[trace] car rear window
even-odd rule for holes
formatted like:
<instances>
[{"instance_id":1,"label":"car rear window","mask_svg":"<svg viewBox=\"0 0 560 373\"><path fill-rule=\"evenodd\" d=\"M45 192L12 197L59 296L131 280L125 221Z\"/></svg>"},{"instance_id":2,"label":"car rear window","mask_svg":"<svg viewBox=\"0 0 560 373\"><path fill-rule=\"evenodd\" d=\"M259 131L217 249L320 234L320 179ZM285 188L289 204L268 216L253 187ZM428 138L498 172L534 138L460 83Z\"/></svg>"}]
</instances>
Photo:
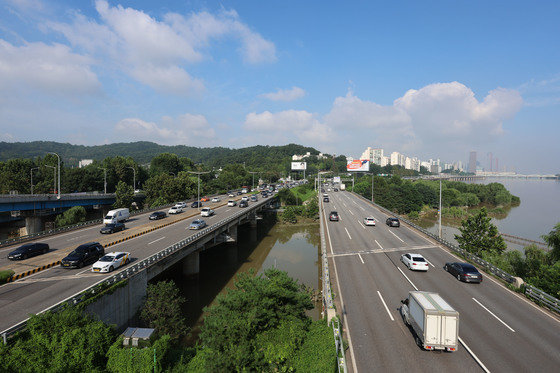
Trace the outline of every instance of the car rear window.
<instances>
[{"instance_id":1,"label":"car rear window","mask_svg":"<svg viewBox=\"0 0 560 373\"><path fill-rule=\"evenodd\" d=\"M425 259L422 257L413 257L413 259L412 257L413 261L420 262L425 262Z\"/></svg>"},{"instance_id":2,"label":"car rear window","mask_svg":"<svg viewBox=\"0 0 560 373\"><path fill-rule=\"evenodd\" d=\"M469 264L461 264L462 269L465 271L478 272L478 270L473 266Z\"/></svg>"}]
</instances>

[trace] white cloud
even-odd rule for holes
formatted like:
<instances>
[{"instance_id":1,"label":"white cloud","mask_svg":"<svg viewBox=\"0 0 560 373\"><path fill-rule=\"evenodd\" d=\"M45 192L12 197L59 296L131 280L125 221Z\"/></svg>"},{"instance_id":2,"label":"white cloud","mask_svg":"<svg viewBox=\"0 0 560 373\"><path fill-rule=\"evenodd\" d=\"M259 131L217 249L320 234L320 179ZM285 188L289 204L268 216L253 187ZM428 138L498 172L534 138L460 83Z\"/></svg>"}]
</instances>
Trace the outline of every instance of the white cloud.
<instances>
[{"instance_id":1,"label":"white cloud","mask_svg":"<svg viewBox=\"0 0 560 373\"><path fill-rule=\"evenodd\" d=\"M211 145L215 143L216 133L203 115L195 115L186 113L175 118L169 117L163 117L160 123L148 122L138 118L126 118L118 122L115 127L115 131L119 137L126 136L125 141L153 141L157 143L169 145L189 145L202 147Z\"/></svg>"},{"instance_id":2,"label":"white cloud","mask_svg":"<svg viewBox=\"0 0 560 373\"><path fill-rule=\"evenodd\" d=\"M30 43L20 46L15 46L4 40L0 39L0 90L27 88L37 89L46 93L77 94L90 94L98 92L100 88L100 84L95 74L91 69L91 59L72 52L69 47L59 44L48 45L43 43Z\"/></svg>"},{"instance_id":3,"label":"white cloud","mask_svg":"<svg viewBox=\"0 0 560 373\"><path fill-rule=\"evenodd\" d=\"M391 105L381 105L371 101L362 100L349 92L345 97L336 97L329 112L321 118L306 111L289 110L273 113L267 111L260 113L251 113L246 116L244 125L246 129L277 141L290 142L300 142L338 153L352 151L347 155L358 155L366 146L379 146L387 149L414 152L436 153L440 154L462 152L474 145L494 140L503 133L502 123L513 116L521 109L523 101L518 91L499 88L490 91L483 101L477 100L471 89L457 82L432 84L417 90L409 90Z\"/></svg>"},{"instance_id":4,"label":"white cloud","mask_svg":"<svg viewBox=\"0 0 560 373\"><path fill-rule=\"evenodd\" d=\"M280 89L275 92L268 93L261 95L263 97L273 101L292 101L296 100L305 96L306 92L301 88L295 86L290 89L285 89L287 90Z\"/></svg>"},{"instance_id":5,"label":"white cloud","mask_svg":"<svg viewBox=\"0 0 560 373\"><path fill-rule=\"evenodd\" d=\"M206 55L213 40L228 38L235 40L240 44L239 50L244 61L252 64L276 61L275 45L252 30L240 20L235 11L222 11L215 15L206 12L192 13L187 16L176 13L167 13L159 20L143 11L119 5L112 6L105 0L96 0L95 7L99 16L99 21L87 18L79 13L74 14L73 23L47 23L47 27L64 35L74 47L81 48L96 58L100 64L121 70L138 81L151 87L160 92L185 95L199 92L204 87L201 79L192 78L186 70L186 65L200 62L211 57Z\"/></svg>"},{"instance_id":6,"label":"white cloud","mask_svg":"<svg viewBox=\"0 0 560 373\"><path fill-rule=\"evenodd\" d=\"M15 137L9 133L0 133L0 141L9 142L13 142L15 141Z\"/></svg>"}]
</instances>

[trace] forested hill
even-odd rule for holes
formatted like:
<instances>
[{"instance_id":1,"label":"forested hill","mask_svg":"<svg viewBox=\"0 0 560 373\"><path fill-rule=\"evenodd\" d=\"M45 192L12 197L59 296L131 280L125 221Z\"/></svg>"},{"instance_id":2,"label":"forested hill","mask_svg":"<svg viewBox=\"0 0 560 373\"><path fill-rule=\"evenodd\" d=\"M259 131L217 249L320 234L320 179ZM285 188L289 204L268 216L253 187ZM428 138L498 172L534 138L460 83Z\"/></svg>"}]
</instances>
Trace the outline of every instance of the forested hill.
<instances>
[{"instance_id":1,"label":"forested hill","mask_svg":"<svg viewBox=\"0 0 560 373\"><path fill-rule=\"evenodd\" d=\"M236 149L231 149L222 147L200 148L181 145L171 146L160 145L152 142L117 143L105 145L89 146L43 141L19 142L14 143L0 142L0 161L5 161L16 158L28 158L43 157L49 152L54 152L60 155L68 166L77 165L80 159L91 159L102 160L107 157L121 156L126 157L130 156L137 162L141 164L149 163L154 156L163 153L173 153L181 157L186 157L197 163L202 163L212 166L219 166L230 163L247 163L247 165L275 163L279 160L295 154L304 154L308 151L312 154L320 154L316 149L295 144L290 144L282 146L258 146Z\"/></svg>"}]
</instances>

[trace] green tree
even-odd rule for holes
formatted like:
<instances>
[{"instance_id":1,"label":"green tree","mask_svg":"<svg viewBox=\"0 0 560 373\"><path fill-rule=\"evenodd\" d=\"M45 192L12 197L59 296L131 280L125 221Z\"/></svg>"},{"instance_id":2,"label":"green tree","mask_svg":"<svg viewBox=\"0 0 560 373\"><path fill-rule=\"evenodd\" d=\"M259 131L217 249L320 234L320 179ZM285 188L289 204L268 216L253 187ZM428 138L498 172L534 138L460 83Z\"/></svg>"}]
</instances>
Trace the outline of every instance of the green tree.
<instances>
[{"instance_id":1,"label":"green tree","mask_svg":"<svg viewBox=\"0 0 560 373\"><path fill-rule=\"evenodd\" d=\"M68 307L56 313L48 312L38 315L32 315L28 321L26 331L19 335L14 343L10 343L6 346L0 343L0 370L10 372L100 372L104 370L106 365L106 353L114 340L115 334L112 328L73 307Z\"/></svg>"},{"instance_id":2,"label":"green tree","mask_svg":"<svg viewBox=\"0 0 560 373\"><path fill-rule=\"evenodd\" d=\"M160 281L154 284L148 284L147 291L146 301L142 309L140 316L143 321L147 323L150 327L155 328L158 335L168 334L174 341L186 335L188 331L186 321L182 315L182 305L186 302L185 298L180 295L180 291L173 281Z\"/></svg>"},{"instance_id":3,"label":"green tree","mask_svg":"<svg viewBox=\"0 0 560 373\"><path fill-rule=\"evenodd\" d=\"M496 226L491 223L491 218L487 216L487 212L485 208L481 208L480 212L463 220L459 229L461 234L459 235L454 235L461 248L476 255L480 256L482 252L497 253L502 253L507 247L503 239L499 234Z\"/></svg>"},{"instance_id":4,"label":"green tree","mask_svg":"<svg viewBox=\"0 0 560 373\"><path fill-rule=\"evenodd\" d=\"M57 227L61 227L70 225L85 221L86 217L86 209L82 206L74 206L67 210L62 214L57 216L55 221Z\"/></svg>"},{"instance_id":5,"label":"green tree","mask_svg":"<svg viewBox=\"0 0 560 373\"><path fill-rule=\"evenodd\" d=\"M550 264L553 264L560 260L560 223L555 225L552 231L550 231L548 235L543 235L542 238L548 245L551 249L548 254Z\"/></svg>"},{"instance_id":6,"label":"green tree","mask_svg":"<svg viewBox=\"0 0 560 373\"><path fill-rule=\"evenodd\" d=\"M116 196L116 201L113 205L114 208L130 208L133 201L134 196L134 192L133 187L129 185L122 181L119 181L115 192Z\"/></svg>"}]
</instances>

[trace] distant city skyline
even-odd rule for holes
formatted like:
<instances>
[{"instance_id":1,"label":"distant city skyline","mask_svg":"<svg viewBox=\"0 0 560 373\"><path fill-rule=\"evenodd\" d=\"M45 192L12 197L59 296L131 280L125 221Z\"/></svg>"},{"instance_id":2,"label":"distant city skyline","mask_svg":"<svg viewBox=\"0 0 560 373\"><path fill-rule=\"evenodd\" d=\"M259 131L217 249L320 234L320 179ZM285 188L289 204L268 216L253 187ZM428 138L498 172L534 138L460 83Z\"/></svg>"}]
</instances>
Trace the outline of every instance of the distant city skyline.
<instances>
[{"instance_id":1,"label":"distant city skyline","mask_svg":"<svg viewBox=\"0 0 560 373\"><path fill-rule=\"evenodd\" d=\"M88 2L33 0L5 0L0 6L0 139L9 142L44 140L89 145L145 140L167 145L243 147L295 143L314 147L322 152L358 157L367 146L381 147L423 159L436 158L466 162L469 150L477 151L481 167L515 168L518 172L559 173L560 63L560 31L557 22L560 6L558 1L510 2L506 8L499 2L457 3L442 0L423 4L411 0L397 3L348 1L343 4L313 0L300 3L250 1L194 1L96 0Z\"/></svg>"}]
</instances>

